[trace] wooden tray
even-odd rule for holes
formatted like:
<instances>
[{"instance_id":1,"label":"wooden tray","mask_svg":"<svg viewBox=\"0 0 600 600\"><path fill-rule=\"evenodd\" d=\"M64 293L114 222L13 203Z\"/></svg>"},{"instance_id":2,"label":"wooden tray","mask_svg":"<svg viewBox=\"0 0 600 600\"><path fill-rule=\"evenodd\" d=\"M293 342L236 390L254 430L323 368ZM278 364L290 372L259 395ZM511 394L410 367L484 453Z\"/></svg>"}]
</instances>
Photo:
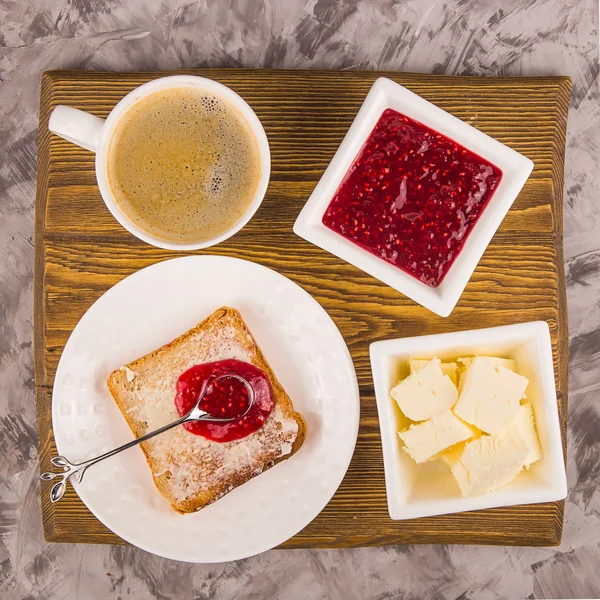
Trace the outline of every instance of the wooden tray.
<instances>
[{"instance_id":1,"label":"wooden tray","mask_svg":"<svg viewBox=\"0 0 600 600\"><path fill-rule=\"evenodd\" d=\"M562 502L503 508L407 521L393 521L388 517L378 421L367 348L375 340L493 326L542 319L549 323L552 335L558 396L564 443L566 436L568 337L562 250L562 210L563 160L570 89L569 78L476 78L366 72L251 70L221 70L186 71L216 79L242 95L261 118L273 152L271 181L264 202L249 224L232 238L207 252L249 259L279 271L309 291L331 315L348 343L358 374L361 397L361 425L355 455L341 487L324 511L300 533L282 545L287 548L330 547L415 543L455 543L519 545L558 545L561 539L564 507ZM529 157L536 164L533 174L490 244L454 312L448 319L440 318L375 279L292 234L292 224L336 150L374 80L383 74ZM127 233L110 215L96 187L93 154L48 133L49 112L58 104L72 105L104 118L120 98L140 84L168 73L124 74L70 71L44 73L41 88L36 228L35 311L35 366L40 466L46 471L55 449L51 421L51 392L58 360L71 331L87 309L107 289L136 270L177 254L148 246ZM50 505L47 485L42 485L42 513L46 540L61 542L124 543L88 511L71 487L60 504Z\"/></svg>"}]
</instances>

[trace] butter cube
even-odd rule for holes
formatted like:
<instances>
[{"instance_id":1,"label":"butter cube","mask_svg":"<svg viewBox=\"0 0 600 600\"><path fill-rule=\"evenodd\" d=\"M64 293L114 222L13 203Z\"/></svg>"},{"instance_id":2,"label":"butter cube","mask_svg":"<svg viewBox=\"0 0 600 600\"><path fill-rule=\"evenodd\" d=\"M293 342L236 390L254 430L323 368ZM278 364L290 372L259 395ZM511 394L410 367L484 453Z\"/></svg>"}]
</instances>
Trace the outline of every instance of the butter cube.
<instances>
[{"instance_id":1,"label":"butter cube","mask_svg":"<svg viewBox=\"0 0 600 600\"><path fill-rule=\"evenodd\" d=\"M516 361L512 359L508 359L488 356L481 356L477 357L465 357L457 359L457 363L461 364L466 368L470 365L474 358L484 358L488 359L496 366L502 366L512 371L516 371Z\"/></svg>"},{"instance_id":2,"label":"butter cube","mask_svg":"<svg viewBox=\"0 0 600 600\"><path fill-rule=\"evenodd\" d=\"M523 467L528 469L530 465L539 460L543 457L541 448L535 426L535 422L533 412L533 408L531 404L520 405L516 418L508 424L507 428L514 428L520 433L528 448L529 452L524 462Z\"/></svg>"},{"instance_id":3,"label":"butter cube","mask_svg":"<svg viewBox=\"0 0 600 600\"><path fill-rule=\"evenodd\" d=\"M470 363L461 380L461 389L459 399L453 410L461 419L492 435L498 434L511 420L515 418L528 383L526 378L502 366L495 366L492 360L488 357L474 357Z\"/></svg>"},{"instance_id":4,"label":"butter cube","mask_svg":"<svg viewBox=\"0 0 600 600\"><path fill-rule=\"evenodd\" d=\"M451 409L446 411L436 415L424 422L412 425L409 429L398 434L400 438L405 444L404 450L418 463L422 463L431 460L439 453L453 445L474 437L473 429L456 417Z\"/></svg>"},{"instance_id":5,"label":"butter cube","mask_svg":"<svg viewBox=\"0 0 600 600\"><path fill-rule=\"evenodd\" d=\"M459 460L452 466L451 470L459 486L464 497L480 495L497 489L511 482L520 472L529 453L529 449L525 441L516 428L507 428L498 436L489 436L485 435L478 439L468 443Z\"/></svg>"},{"instance_id":6,"label":"butter cube","mask_svg":"<svg viewBox=\"0 0 600 600\"><path fill-rule=\"evenodd\" d=\"M459 393L462 386L462 377L468 367L471 363L474 357L463 357L457 359L457 382L459 389ZM512 359L507 359L495 357L490 357L486 356L480 358L489 358L492 362L494 366L502 366L512 371L516 371L516 361Z\"/></svg>"},{"instance_id":7,"label":"butter cube","mask_svg":"<svg viewBox=\"0 0 600 600\"><path fill-rule=\"evenodd\" d=\"M406 417L414 421L424 421L452 407L458 399L458 392L456 387L448 376L443 373L438 359L434 359L417 371L411 374L392 389L390 393L395 400Z\"/></svg>"},{"instance_id":8,"label":"butter cube","mask_svg":"<svg viewBox=\"0 0 600 600\"><path fill-rule=\"evenodd\" d=\"M441 362L440 367L442 371L445 375L448 375L454 384L457 385L457 364L454 362ZM431 362L430 360L414 359L409 362L411 373L416 372Z\"/></svg>"}]
</instances>

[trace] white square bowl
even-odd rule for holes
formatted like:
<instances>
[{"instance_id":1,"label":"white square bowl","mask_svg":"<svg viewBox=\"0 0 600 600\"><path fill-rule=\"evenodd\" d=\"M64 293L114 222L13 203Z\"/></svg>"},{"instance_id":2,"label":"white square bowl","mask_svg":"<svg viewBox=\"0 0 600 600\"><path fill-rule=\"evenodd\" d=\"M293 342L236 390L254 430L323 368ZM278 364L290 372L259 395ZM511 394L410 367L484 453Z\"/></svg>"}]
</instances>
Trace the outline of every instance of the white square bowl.
<instances>
[{"instance_id":1,"label":"white square bowl","mask_svg":"<svg viewBox=\"0 0 600 600\"><path fill-rule=\"evenodd\" d=\"M564 499L568 493L556 394L550 333L546 321L538 321L499 327L375 342L369 348L381 433L389 514L392 519L400 520L511 505L539 503ZM464 498L448 467L438 460L417 465L403 449L397 433L406 428L408 422L389 393L400 379L409 374L408 360L414 359L452 359L476 354L516 359L518 373L530 379L526 394L533 407L536 426L543 454L543 458L521 473L508 485L486 495Z\"/></svg>"},{"instance_id":2,"label":"white square bowl","mask_svg":"<svg viewBox=\"0 0 600 600\"><path fill-rule=\"evenodd\" d=\"M487 246L533 169L532 161L389 79L380 77L373 85L334 157L296 220L293 230L299 236L339 257L380 280L442 317L448 316L455 306ZM500 168L503 175L500 183L476 222L457 257L440 285L433 289L397 267L370 253L323 225L322 220L324 214L349 169L384 111L389 107L450 138Z\"/></svg>"}]
</instances>

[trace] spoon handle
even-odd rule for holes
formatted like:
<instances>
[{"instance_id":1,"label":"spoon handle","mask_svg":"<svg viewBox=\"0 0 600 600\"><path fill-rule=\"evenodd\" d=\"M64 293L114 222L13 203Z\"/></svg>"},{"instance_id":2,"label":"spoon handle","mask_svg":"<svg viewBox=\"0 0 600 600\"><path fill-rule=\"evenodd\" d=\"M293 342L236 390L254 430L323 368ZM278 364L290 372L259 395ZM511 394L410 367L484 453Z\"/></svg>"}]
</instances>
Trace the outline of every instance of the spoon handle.
<instances>
[{"instance_id":1,"label":"spoon handle","mask_svg":"<svg viewBox=\"0 0 600 600\"><path fill-rule=\"evenodd\" d=\"M190 418L188 413L185 416L175 421L109 451L101 455L80 463L71 463L68 459L63 456L58 456L51 459L51 461L54 466L63 468L63 472L45 472L39 477L46 482L56 478L60 478L60 481L51 488L50 499L53 504L62 498L66 490L66 484L71 476L75 476L75 480L79 483L83 478L84 473L89 467L98 463L123 451L135 446L183 423Z\"/></svg>"},{"instance_id":2,"label":"spoon handle","mask_svg":"<svg viewBox=\"0 0 600 600\"><path fill-rule=\"evenodd\" d=\"M187 418L187 414L185 416L160 428L150 432L123 445L113 449L97 457L95 457L75 466L87 468L103 460L146 441L179 425L185 422Z\"/></svg>"}]
</instances>

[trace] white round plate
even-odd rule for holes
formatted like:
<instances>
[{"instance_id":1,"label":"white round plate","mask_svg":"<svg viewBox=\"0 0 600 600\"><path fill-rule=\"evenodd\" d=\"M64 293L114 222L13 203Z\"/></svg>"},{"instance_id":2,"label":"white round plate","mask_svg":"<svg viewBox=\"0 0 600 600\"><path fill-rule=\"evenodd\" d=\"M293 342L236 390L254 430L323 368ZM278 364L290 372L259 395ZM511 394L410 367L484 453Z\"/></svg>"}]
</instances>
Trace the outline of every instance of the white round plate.
<instances>
[{"instance_id":1,"label":"white round plate","mask_svg":"<svg viewBox=\"0 0 600 600\"><path fill-rule=\"evenodd\" d=\"M52 408L54 433L59 453L75 463L97 455L134 438L105 384L111 371L169 342L224 305L238 308L283 386L307 421L307 438L297 454L238 488L215 503L194 514L177 515L155 487L141 449L131 449L90 468L82 482L74 486L81 499L100 521L129 543L163 557L190 562L221 562L249 557L279 545L309 524L327 504L345 475L355 447L359 420L359 391L353 364L344 340L325 310L304 290L285 277L265 267L247 261L219 256L189 256L161 262L134 273L103 294L81 319L65 346L56 374Z\"/></svg>"}]
</instances>

